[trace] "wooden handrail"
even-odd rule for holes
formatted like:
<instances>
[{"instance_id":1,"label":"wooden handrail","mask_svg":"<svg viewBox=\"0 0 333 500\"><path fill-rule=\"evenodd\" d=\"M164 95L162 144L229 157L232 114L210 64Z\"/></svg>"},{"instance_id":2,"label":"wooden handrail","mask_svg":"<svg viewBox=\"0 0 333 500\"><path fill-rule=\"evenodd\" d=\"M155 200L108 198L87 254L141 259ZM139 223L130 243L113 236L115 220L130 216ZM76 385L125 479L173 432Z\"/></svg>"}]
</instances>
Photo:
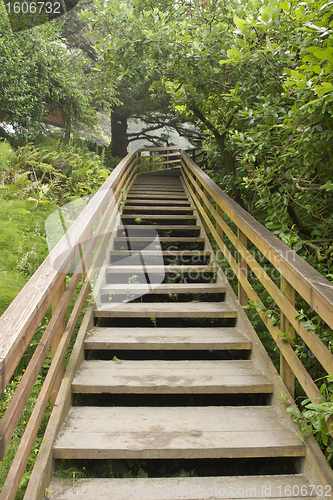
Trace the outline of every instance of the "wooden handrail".
<instances>
[{"instance_id":1,"label":"wooden handrail","mask_svg":"<svg viewBox=\"0 0 333 500\"><path fill-rule=\"evenodd\" d=\"M333 374L333 355L316 334L306 329L303 322L296 319L298 312L295 307L294 294L296 290L329 326L333 328L333 285L267 229L224 193L193 161L185 152L181 152L183 173L185 181L205 224L211 233L217 245L229 263L239 282L239 299L244 306L246 296L256 304L256 309L281 351L281 375L290 393L294 392L294 381L292 373L297 377L309 398L315 398L319 392L317 387L293 350L291 343L287 338L287 333L273 325L269 318L264 305L247 279L246 267L249 266L280 309L283 328L288 328L289 323L306 343L328 374ZM281 280L289 290L280 290L247 249L247 238L271 262L281 275ZM224 242L225 235L238 252L238 263L234 258ZM237 227L237 236L224 219L222 214L226 214ZM215 203L216 207L211 203L210 197Z\"/></svg>"},{"instance_id":2,"label":"wooden handrail","mask_svg":"<svg viewBox=\"0 0 333 500\"><path fill-rule=\"evenodd\" d=\"M63 281L63 277L68 271L77 254L77 247L73 245L74 251L68 252L67 238L63 237L44 261L0 318L0 392L3 392L37 328L46 313ZM71 242L81 241L87 238L97 218L104 208L109 198L112 189L136 156L136 151L126 156L113 171L70 228L67 235ZM62 269L58 270L54 269L53 263L57 256L64 255Z\"/></svg>"},{"instance_id":3,"label":"wooden handrail","mask_svg":"<svg viewBox=\"0 0 333 500\"><path fill-rule=\"evenodd\" d=\"M0 388L2 393L8 383L14 371L49 307L53 303L52 317L21 379L0 423L0 460L2 459L35 382L52 344L54 343L54 350L49 370L38 397L0 496L0 500L14 500L41 421L51 394L58 391L57 381L63 370L63 363L67 347L90 288L90 281L95 272L103 264L108 239L111 235L122 199L121 190L129 185L140 168L148 166L139 162L141 152L150 151L144 147L129 154L121 161L87 205L63 237L0 318ZM158 157L165 158L170 150L170 155L178 157L179 162L180 148L152 148ZM65 317L70 302L80 285L82 276L82 284L76 302L66 326ZM64 290L64 282L72 264L79 254L80 258L76 270ZM166 162L156 162L159 167ZM71 249L67 242L70 241Z\"/></svg>"},{"instance_id":4,"label":"wooden handrail","mask_svg":"<svg viewBox=\"0 0 333 500\"><path fill-rule=\"evenodd\" d=\"M317 271L260 223L234 201L201 170L184 151L181 154L183 160L196 177L202 184L213 199L224 212L236 225L252 242L260 251L276 268L326 323L333 329L333 285Z\"/></svg>"},{"instance_id":5,"label":"wooden handrail","mask_svg":"<svg viewBox=\"0 0 333 500\"><path fill-rule=\"evenodd\" d=\"M255 302L259 313L281 351L284 369L290 379L290 373L295 375L310 398L316 397L318 393L317 387L295 353L291 343L281 338L281 329L271 324L260 299L248 280L247 269L251 268L281 310L281 320L284 325L290 324L300 335L328 372L333 374L333 356L317 336L307 330L301 322L294 319L297 313L293 298L295 289L307 301L329 326L333 327L333 285L310 266L294 252L232 200L178 147L142 148L126 156L117 166L48 257L41 265L0 319L0 389L3 391L48 309L54 303L52 317L0 424L0 460L3 455L51 345L57 335L50 367L3 489L0 495L0 500L14 500L23 472L48 401L61 371L67 347L90 288L89 281L93 273L103 262L108 236L112 231L118 208L122 200L121 190L129 185L138 171L143 168L181 163L185 181L204 222L205 226L228 261L238 280L240 301L244 306L248 298ZM249 239L282 275L283 281L280 290L248 250ZM67 325L63 322L71 299L78 288L82 274L81 289ZM64 281L75 259L82 249L83 255L64 292ZM227 238L234 246L239 256L235 260L223 239ZM237 227L237 236L224 219L226 215ZM61 269L55 269L54 261L60 255ZM81 262L88 263L83 275ZM155 156L161 158L162 162L153 162ZM68 237L73 247L68 248ZM292 383L286 387L292 392Z\"/></svg>"}]
</instances>

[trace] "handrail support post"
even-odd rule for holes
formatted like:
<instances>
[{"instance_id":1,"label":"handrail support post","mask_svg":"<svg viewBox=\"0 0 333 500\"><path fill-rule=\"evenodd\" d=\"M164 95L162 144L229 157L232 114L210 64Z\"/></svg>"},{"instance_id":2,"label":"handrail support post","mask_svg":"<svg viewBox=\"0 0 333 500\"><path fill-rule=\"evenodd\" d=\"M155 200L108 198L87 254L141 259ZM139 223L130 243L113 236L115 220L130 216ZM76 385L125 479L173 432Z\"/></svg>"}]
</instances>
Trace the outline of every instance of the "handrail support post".
<instances>
[{"instance_id":1,"label":"handrail support post","mask_svg":"<svg viewBox=\"0 0 333 500\"><path fill-rule=\"evenodd\" d=\"M51 359L52 361L56 352L61 339L63 333L65 329L65 316L64 316L54 338L51 348ZM59 370L58 374L54 383L53 390L50 397L51 409L53 409L58 392L60 386L64 371L64 365L63 363ZM62 281L52 303L52 315L54 315L58 305L65 291L66 287L66 276Z\"/></svg>"},{"instance_id":2,"label":"handrail support post","mask_svg":"<svg viewBox=\"0 0 333 500\"><path fill-rule=\"evenodd\" d=\"M241 285L240 281L238 281L238 298L241 305L242 306L246 306L248 303L248 299L246 291ZM245 275L246 279L248 274L248 269L246 261L238 251L238 265L241 272ZM237 232L238 238L244 247L247 248L247 238L245 234L238 228L237 227ZM245 312L247 313L247 311L245 308Z\"/></svg>"},{"instance_id":3,"label":"handrail support post","mask_svg":"<svg viewBox=\"0 0 333 500\"><path fill-rule=\"evenodd\" d=\"M295 377L294 373L292 369L282 354L280 352L280 374L283 381L292 397L294 399L295 391ZM285 278L281 274L281 283L280 287L282 292L293 306L295 305L295 290ZM286 337L292 338L294 334L292 330L290 330L291 324L281 310L281 332L283 332ZM290 345L294 344L293 340L287 340Z\"/></svg>"}]
</instances>

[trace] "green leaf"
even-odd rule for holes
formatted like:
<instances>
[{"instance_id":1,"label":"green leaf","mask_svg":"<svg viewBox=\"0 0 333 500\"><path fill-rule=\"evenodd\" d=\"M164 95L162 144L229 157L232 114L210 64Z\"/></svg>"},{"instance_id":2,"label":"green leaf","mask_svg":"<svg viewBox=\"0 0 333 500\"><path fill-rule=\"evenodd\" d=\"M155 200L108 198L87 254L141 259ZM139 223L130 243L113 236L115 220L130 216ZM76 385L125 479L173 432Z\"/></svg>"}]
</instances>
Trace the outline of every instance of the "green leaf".
<instances>
[{"instance_id":1,"label":"green leaf","mask_svg":"<svg viewBox=\"0 0 333 500\"><path fill-rule=\"evenodd\" d=\"M291 70L291 75L294 79L299 80L301 80L306 81L306 77L302 74L294 70Z\"/></svg>"},{"instance_id":2,"label":"green leaf","mask_svg":"<svg viewBox=\"0 0 333 500\"><path fill-rule=\"evenodd\" d=\"M333 48L331 47L324 50L320 50L315 52L314 55L319 59L324 59L328 60L333 63Z\"/></svg>"},{"instance_id":3,"label":"green leaf","mask_svg":"<svg viewBox=\"0 0 333 500\"><path fill-rule=\"evenodd\" d=\"M328 180L325 184L320 187L320 189L325 189L327 191L333 191L333 184L331 180Z\"/></svg>"}]
</instances>

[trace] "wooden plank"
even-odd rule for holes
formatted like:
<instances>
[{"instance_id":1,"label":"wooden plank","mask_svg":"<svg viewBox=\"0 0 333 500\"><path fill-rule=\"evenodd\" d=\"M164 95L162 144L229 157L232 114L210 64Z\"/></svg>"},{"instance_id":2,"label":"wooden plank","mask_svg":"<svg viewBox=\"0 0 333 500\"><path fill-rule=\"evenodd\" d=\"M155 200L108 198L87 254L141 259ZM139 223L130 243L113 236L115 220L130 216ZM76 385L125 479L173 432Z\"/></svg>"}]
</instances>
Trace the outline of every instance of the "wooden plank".
<instances>
[{"instance_id":1,"label":"wooden plank","mask_svg":"<svg viewBox=\"0 0 333 500\"><path fill-rule=\"evenodd\" d=\"M56 313L52 317L40 341L37 346L33 355L21 379L0 423L0 459L1 461L9 444L14 431L18 423L29 396L31 392L38 374L42 367L51 346L55 334L58 330L78 283L80 279L80 275L76 272L72 277L57 307Z\"/></svg>"},{"instance_id":2,"label":"wooden plank","mask_svg":"<svg viewBox=\"0 0 333 500\"><path fill-rule=\"evenodd\" d=\"M62 321L54 338L51 348L51 360L52 360L59 344L63 333L65 329L65 314ZM52 314L55 314L58 305L65 290L66 286L66 280L64 277L63 281L62 286L60 286L52 304ZM64 370L64 366L62 366L58 374L56 382L54 384L54 389L51 395L51 408L53 408L57 393L59 389Z\"/></svg>"},{"instance_id":3,"label":"wooden plank","mask_svg":"<svg viewBox=\"0 0 333 500\"><path fill-rule=\"evenodd\" d=\"M130 303L120 304L116 306L112 306L112 304L101 304L99 309L94 311L95 317L148 317L146 318L154 317L159 318L163 317L192 318L228 318L232 319L237 317L236 312L227 304L223 302L190 302L182 303L171 302L167 303Z\"/></svg>"},{"instance_id":4,"label":"wooden plank","mask_svg":"<svg viewBox=\"0 0 333 500\"><path fill-rule=\"evenodd\" d=\"M293 399L294 399L295 395L295 376L291 367L290 367L282 354L280 354L280 374L282 379ZM285 279L282 275L281 277L280 286L281 290L291 304L295 307L295 291ZM286 338L287 337L292 338L294 335L294 330L290 331L291 324L281 310L280 328ZM290 345L294 345L294 340L288 341Z\"/></svg>"},{"instance_id":5,"label":"wooden plank","mask_svg":"<svg viewBox=\"0 0 333 500\"><path fill-rule=\"evenodd\" d=\"M147 174L143 176L142 175L137 177L135 181L135 185L156 184L160 185L161 181L166 184L176 184L181 185L180 176L172 176L168 175L166 170L165 169L164 174L164 176L162 172L158 176L157 172L152 173L151 175Z\"/></svg>"},{"instance_id":6,"label":"wooden plank","mask_svg":"<svg viewBox=\"0 0 333 500\"><path fill-rule=\"evenodd\" d=\"M170 179L167 177L161 177L157 178L153 177L155 178L147 178L143 180L141 180L137 178L133 184L132 183L131 189L150 187L156 187L160 188L161 187L161 183L163 183L163 186L168 188L171 187L183 188L183 187L179 178L175 179Z\"/></svg>"},{"instance_id":7,"label":"wooden plank","mask_svg":"<svg viewBox=\"0 0 333 500\"><path fill-rule=\"evenodd\" d=\"M140 218L142 218L141 224L144 223L144 219L160 221L167 220L165 221L170 221L170 225L174 221L184 221L183 224L185 224L190 221L191 221L195 222L197 218L193 215L158 215L140 214ZM123 220L128 220L137 218L137 215L123 214L122 217Z\"/></svg>"},{"instance_id":8,"label":"wooden plank","mask_svg":"<svg viewBox=\"0 0 333 500\"><path fill-rule=\"evenodd\" d=\"M239 458L262 457L299 457L305 455L305 447L295 433L281 423L281 417L270 407L151 407L74 407L70 411L54 444L53 455L54 459L67 459L174 458Z\"/></svg>"},{"instance_id":9,"label":"wooden plank","mask_svg":"<svg viewBox=\"0 0 333 500\"><path fill-rule=\"evenodd\" d=\"M52 470L52 453L53 443L66 416L71 404L71 383L78 368L84 357L83 346L83 342L86 331L92 327L93 319L92 307L88 307L83 319L78 333L75 342L57 398L55 406L52 412L44 434L43 440L33 468L24 498L24 500L39 500L44 498L45 494L45 488L49 486Z\"/></svg>"},{"instance_id":10,"label":"wooden plank","mask_svg":"<svg viewBox=\"0 0 333 500\"><path fill-rule=\"evenodd\" d=\"M184 261L188 257L192 257L192 261L196 263L196 257L198 261L203 258L210 259L211 255L210 251L200 250L175 250L171 246L169 250L161 250L160 247L155 250L114 250L110 251L111 262L115 257L124 258L134 255L138 255L138 251L142 257L147 259L152 258L159 256L174 258L174 260L181 259Z\"/></svg>"},{"instance_id":11,"label":"wooden plank","mask_svg":"<svg viewBox=\"0 0 333 500\"><path fill-rule=\"evenodd\" d=\"M184 194L184 189L182 185L179 181L175 182L166 182L161 178L155 182L151 183L150 182L134 183L128 192L128 194L132 193L136 191L155 191L159 194L163 194L169 191L174 191L178 193Z\"/></svg>"},{"instance_id":12,"label":"wooden plank","mask_svg":"<svg viewBox=\"0 0 333 500\"><path fill-rule=\"evenodd\" d=\"M199 243L203 243L206 241L205 238L191 237L159 237L159 242L178 242ZM132 237L132 236L129 238L125 236L119 237L115 237L114 241L116 242L123 243L130 241L131 243L134 242L151 242L155 241L155 234L154 236L148 237Z\"/></svg>"},{"instance_id":13,"label":"wooden plank","mask_svg":"<svg viewBox=\"0 0 333 500\"><path fill-rule=\"evenodd\" d=\"M187 200L189 199L188 195L184 194L141 194L143 193L133 194L129 193L127 197L135 199L154 200L154 199L161 200Z\"/></svg>"},{"instance_id":14,"label":"wooden plank","mask_svg":"<svg viewBox=\"0 0 333 500\"><path fill-rule=\"evenodd\" d=\"M120 362L95 360L83 362L72 383L72 392L77 393L87 393L92 394L103 393L158 394L237 394L272 393L273 387L272 382L256 368L251 360L234 360L166 361L156 360L132 361L124 360Z\"/></svg>"},{"instance_id":15,"label":"wooden plank","mask_svg":"<svg viewBox=\"0 0 333 500\"><path fill-rule=\"evenodd\" d=\"M159 200L153 199L137 199L133 197L133 198L129 196L126 199L126 205L134 204L134 203L138 205L148 204L152 206L159 205L177 205L182 206L184 205L189 206L191 205L189 201L179 200L173 200L163 199Z\"/></svg>"},{"instance_id":16,"label":"wooden plank","mask_svg":"<svg viewBox=\"0 0 333 500\"><path fill-rule=\"evenodd\" d=\"M52 302L57 291L63 279L60 272L55 270L52 263L58 254L64 253L64 272L69 269L72 256L67 252L68 246L65 236L52 251L0 318L0 391L2 392L8 383L18 363L30 342L38 326ZM113 187L118 181L136 156L136 151L126 156L118 165L101 187L96 195L90 201L70 228L68 235L71 241L82 241L87 237L97 218L108 202Z\"/></svg>"},{"instance_id":17,"label":"wooden plank","mask_svg":"<svg viewBox=\"0 0 333 500\"><path fill-rule=\"evenodd\" d=\"M237 499L260 500L264 498L278 500L296 499L311 500L317 498L316 493L322 489L310 487L308 478L304 474L274 475L204 477L151 478L101 479L76 479L74 487L59 479L53 479L49 489L53 492L48 494L49 500L74 500L78 498L82 500L109 500L113 498L119 500L138 498L153 500L183 500L191 498L193 500L221 500L219 499L233 500ZM324 493L330 493L330 488L323 488ZM285 492L289 496L283 496Z\"/></svg>"},{"instance_id":18,"label":"wooden plank","mask_svg":"<svg viewBox=\"0 0 333 500\"><path fill-rule=\"evenodd\" d=\"M225 293L225 286L213 283L178 283L172 284L166 283L162 283L152 289L147 290L147 284L112 283L103 285L100 291L101 294L107 294L112 291L116 294L126 294L127 292L138 293L167 294L194 294Z\"/></svg>"},{"instance_id":19,"label":"wooden plank","mask_svg":"<svg viewBox=\"0 0 333 500\"><path fill-rule=\"evenodd\" d=\"M238 299L241 305L242 306L246 306L248 302L247 296L246 292L242 286L238 282ZM241 271L245 276L247 279L248 272L247 265L245 260L243 256L239 253L238 256L238 264ZM238 238L242 244L246 249L247 245L247 239L245 235L238 229L237 234L238 232Z\"/></svg>"},{"instance_id":20,"label":"wooden plank","mask_svg":"<svg viewBox=\"0 0 333 500\"><path fill-rule=\"evenodd\" d=\"M327 348L317 335L305 328L300 322L295 319L298 314L298 312L286 298L267 274L255 260L243 245L237 240L235 235L219 216L216 213L215 216L224 229L227 235L240 253L249 255L250 259L245 259L261 282L283 312L293 326L300 335L328 373L333 373L333 355ZM251 291L247 293L249 297L253 294L253 290L247 279L244 279L243 273L239 273L234 264L235 262L229 250L219 236L216 230L204 211L202 207L198 205L199 210L205 219L208 226L217 243L231 266L243 288ZM196 198L191 187L188 188L196 200ZM216 212L212 206L212 212ZM268 325L269 321L265 324L270 329Z\"/></svg>"},{"instance_id":21,"label":"wooden plank","mask_svg":"<svg viewBox=\"0 0 333 500\"><path fill-rule=\"evenodd\" d=\"M157 161L153 162L141 162L141 167L145 167L150 166L148 167L155 166L160 166L160 167L167 164L178 164L182 161L179 159L174 159L172 160L164 160L160 162ZM146 157L142 157L140 158L144 158ZM158 157L158 155L155 156Z\"/></svg>"},{"instance_id":22,"label":"wooden plank","mask_svg":"<svg viewBox=\"0 0 333 500\"><path fill-rule=\"evenodd\" d=\"M152 229L157 230L180 231L178 230L185 231L195 231L193 230L200 232L201 228L197 225L171 225L173 226L160 224L152 225L145 224L144 227L136 225L133 225L125 224L117 231L119 235L119 231L128 230L134 231L134 230L138 231L139 229L143 231L146 230L150 230Z\"/></svg>"},{"instance_id":23,"label":"wooden plank","mask_svg":"<svg viewBox=\"0 0 333 500\"><path fill-rule=\"evenodd\" d=\"M214 264L198 265L193 264L191 265L176 265L171 264L162 266L156 265L146 265L145 268L146 272L159 274L170 273L188 274L191 273L208 273L213 274L217 273L218 269ZM131 265L125 266L120 264L118 265L106 266L106 271L108 274L117 273L125 273L129 272L134 274L135 273L142 272L142 266Z\"/></svg>"},{"instance_id":24,"label":"wooden plank","mask_svg":"<svg viewBox=\"0 0 333 500\"><path fill-rule=\"evenodd\" d=\"M287 280L301 295L324 321L333 329L333 285L311 266L306 262L266 228L250 215L234 201L230 198L194 163L186 153L182 152L182 157L184 161L196 177L197 177L220 207L236 225L255 245L282 274Z\"/></svg>"},{"instance_id":25,"label":"wooden plank","mask_svg":"<svg viewBox=\"0 0 333 500\"><path fill-rule=\"evenodd\" d=\"M123 214L131 213L134 212L141 213L141 212L145 213L161 211L164 213L168 214L172 214L173 212L177 212L185 214L192 214L193 212L193 208L189 207L179 207L171 206L173 207L165 206L157 206L159 207L153 206L154 207L148 206L130 206L126 205L123 209Z\"/></svg>"},{"instance_id":26,"label":"wooden plank","mask_svg":"<svg viewBox=\"0 0 333 500\"><path fill-rule=\"evenodd\" d=\"M85 349L101 349L112 350L112 349L133 350L234 350L232 349L248 350L252 349L252 343L246 335L237 328L170 328L126 328L94 327L87 335L85 341Z\"/></svg>"}]
</instances>

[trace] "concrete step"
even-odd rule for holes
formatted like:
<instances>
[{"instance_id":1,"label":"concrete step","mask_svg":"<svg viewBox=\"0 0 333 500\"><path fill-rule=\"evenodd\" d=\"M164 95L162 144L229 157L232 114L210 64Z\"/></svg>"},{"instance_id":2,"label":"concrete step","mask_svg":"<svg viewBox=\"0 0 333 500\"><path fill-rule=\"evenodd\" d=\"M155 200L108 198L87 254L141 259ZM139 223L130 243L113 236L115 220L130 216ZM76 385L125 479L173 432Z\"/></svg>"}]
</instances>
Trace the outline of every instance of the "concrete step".
<instances>
[{"instance_id":1,"label":"concrete step","mask_svg":"<svg viewBox=\"0 0 333 500\"><path fill-rule=\"evenodd\" d=\"M256 368L251 360L203 360L195 361L191 360L181 361L144 360L140 361L124 360L120 361L106 360L84 360L72 383L72 393L79 393L95 394L108 393L135 394L268 394L273 392L273 383Z\"/></svg>"},{"instance_id":2,"label":"concrete step","mask_svg":"<svg viewBox=\"0 0 333 500\"><path fill-rule=\"evenodd\" d=\"M202 327L188 328L141 328L137 327L131 328L94 327L86 336L84 345L86 349L103 350L202 350L252 350L252 343L248 337L236 327L220 327L206 328Z\"/></svg>"},{"instance_id":3,"label":"concrete step","mask_svg":"<svg viewBox=\"0 0 333 500\"><path fill-rule=\"evenodd\" d=\"M218 458L285 457L300 457L305 455L305 447L300 438L296 438L296 432L289 429L272 407L263 406L245 407L72 407L69 412L62 426L53 447L53 459L137 459Z\"/></svg>"}]
</instances>

